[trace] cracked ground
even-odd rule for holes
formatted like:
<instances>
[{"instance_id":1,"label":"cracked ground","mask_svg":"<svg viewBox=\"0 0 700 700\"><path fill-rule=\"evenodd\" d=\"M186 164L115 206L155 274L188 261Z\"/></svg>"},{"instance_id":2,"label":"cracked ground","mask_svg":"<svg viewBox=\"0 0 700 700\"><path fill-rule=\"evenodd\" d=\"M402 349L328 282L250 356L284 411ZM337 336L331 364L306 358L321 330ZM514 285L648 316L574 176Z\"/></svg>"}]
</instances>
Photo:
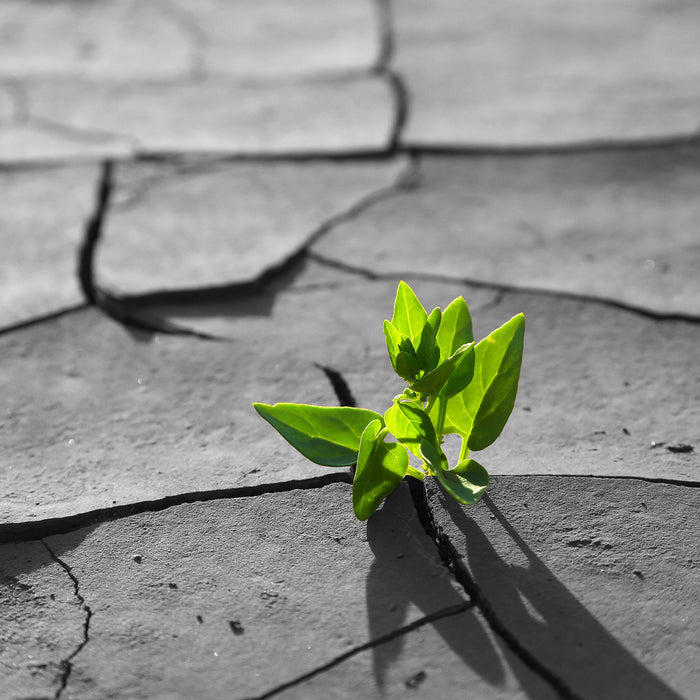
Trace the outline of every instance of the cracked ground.
<instances>
[{"instance_id":1,"label":"cracked ground","mask_svg":"<svg viewBox=\"0 0 700 700\"><path fill-rule=\"evenodd\" d=\"M511 0L323 0L94 2L3 0L0 14L0 700L411 698L700 700L700 523L700 195L700 8L691 2L542 2L526 7ZM383 413L402 386L390 368L381 329L400 279L408 280L429 309L464 295L480 338L521 310L527 317L523 366L515 409L500 439L477 457L493 476L487 496L470 508L446 499L436 483L406 480L365 524L354 519L351 504L352 469L329 469L307 462L252 411L252 401L364 406Z\"/></svg>"}]
</instances>

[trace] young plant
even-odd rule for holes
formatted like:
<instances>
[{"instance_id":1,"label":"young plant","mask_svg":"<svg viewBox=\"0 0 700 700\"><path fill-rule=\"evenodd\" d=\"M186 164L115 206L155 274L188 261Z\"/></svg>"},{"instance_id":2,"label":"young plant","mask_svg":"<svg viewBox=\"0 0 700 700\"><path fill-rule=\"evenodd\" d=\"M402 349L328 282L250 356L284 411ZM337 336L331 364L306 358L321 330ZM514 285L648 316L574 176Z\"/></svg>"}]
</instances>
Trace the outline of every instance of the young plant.
<instances>
[{"instance_id":1,"label":"young plant","mask_svg":"<svg viewBox=\"0 0 700 700\"><path fill-rule=\"evenodd\" d=\"M383 323L389 357L394 370L408 385L383 415L367 409L348 407L323 407L293 403L253 404L254 408L293 446L312 462L331 467L356 466L353 484L353 508L358 519L366 521L406 475L422 480L428 475L435 477L447 493L463 504L476 504L489 485L489 474L479 463L469 457L470 451L485 449L499 436L514 406L522 359L525 318L520 313L478 343L474 343L471 317L465 300L459 296L442 311L436 307L429 315L409 285L402 281L398 286L392 320ZM457 464L451 467L442 448L444 434L461 435L461 448ZM415 457L417 466L409 464L409 453Z\"/></svg>"}]
</instances>

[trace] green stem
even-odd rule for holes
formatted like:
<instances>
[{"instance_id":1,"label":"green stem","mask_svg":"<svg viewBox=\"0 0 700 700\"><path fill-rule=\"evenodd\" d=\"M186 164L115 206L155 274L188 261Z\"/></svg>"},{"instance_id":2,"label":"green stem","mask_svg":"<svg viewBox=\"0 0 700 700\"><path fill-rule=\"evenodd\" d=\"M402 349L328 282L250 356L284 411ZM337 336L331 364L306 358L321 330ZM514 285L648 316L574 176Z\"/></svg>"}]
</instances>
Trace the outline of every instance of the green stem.
<instances>
[{"instance_id":1,"label":"green stem","mask_svg":"<svg viewBox=\"0 0 700 700\"><path fill-rule=\"evenodd\" d=\"M438 416L436 428L438 442L439 444L442 440L446 415L447 402L445 397L441 395L438 395Z\"/></svg>"},{"instance_id":2,"label":"green stem","mask_svg":"<svg viewBox=\"0 0 700 700\"><path fill-rule=\"evenodd\" d=\"M462 462L464 460L468 458L470 451L468 447L467 441L467 437L462 437L462 441L461 446L458 462Z\"/></svg>"},{"instance_id":3,"label":"green stem","mask_svg":"<svg viewBox=\"0 0 700 700\"><path fill-rule=\"evenodd\" d=\"M429 397L429 399L427 404L424 410L429 415L438 397L438 395L434 395Z\"/></svg>"}]
</instances>

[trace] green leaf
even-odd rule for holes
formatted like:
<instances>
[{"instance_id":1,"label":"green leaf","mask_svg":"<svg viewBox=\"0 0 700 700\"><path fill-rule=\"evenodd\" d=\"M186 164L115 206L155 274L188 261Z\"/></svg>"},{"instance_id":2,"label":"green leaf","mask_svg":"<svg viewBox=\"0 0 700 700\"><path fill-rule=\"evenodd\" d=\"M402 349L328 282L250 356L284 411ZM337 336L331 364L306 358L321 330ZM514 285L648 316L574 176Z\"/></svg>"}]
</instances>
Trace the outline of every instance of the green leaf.
<instances>
[{"instance_id":1,"label":"green leaf","mask_svg":"<svg viewBox=\"0 0 700 700\"><path fill-rule=\"evenodd\" d=\"M374 420L384 421L382 416L370 410L350 407L322 407L310 405L289 403L278 403L273 405L253 403L255 410L279 432L289 443L310 460L321 465L335 467L350 466L356 463L361 436L367 425Z\"/></svg>"},{"instance_id":2,"label":"green leaf","mask_svg":"<svg viewBox=\"0 0 700 700\"><path fill-rule=\"evenodd\" d=\"M448 468L448 461L442 449L425 440L421 440L419 444L419 451L422 458L431 469L432 473L437 473L437 472Z\"/></svg>"},{"instance_id":3,"label":"green leaf","mask_svg":"<svg viewBox=\"0 0 700 700\"><path fill-rule=\"evenodd\" d=\"M418 374L420 370L418 362L413 354L401 350L397 355L396 360L396 364L394 368L396 373L407 382L413 382Z\"/></svg>"},{"instance_id":4,"label":"green leaf","mask_svg":"<svg viewBox=\"0 0 700 700\"><path fill-rule=\"evenodd\" d=\"M383 437L381 420L374 420L367 425L361 436L357 462L357 467L353 483L353 507L356 517L360 520L366 520L374 513L381 503L396 487L406 474L409 466L406 448L397 443L385 443Z\"/></svg>"},{"instance_id":5,"label":"green leaf","mask_svg":"<svg viewBox=\"0 0 700 700\"><path fill-rule=\"evenodd\" d=\"M437 439L434 426L425 412L420 406L414 403L404 401L400 401L393 404L386 412L384 418L387 426L396 439L408 448L417 457L422 458L419 447L421 439L437 446Z\"/></svg>"},{"instance_id":6,"label":"green leaf","mask_svg":"<svg viewBox=\"0 0 700 700\"><path fill-rule=\"evenodd\" d=\"M474 460L468 459L462 462L453 470L447 471L440 469L435 472L436 478L450 495L458 501L467 505L471 505L475 503L483 496L489 484L489 477L487 471Z\"/></svg>"},{"instance_id":7,"label":"green leaf","mask_svg":"<svg viewBox=\"0 0 700 700\"><path fill-rule=\"evenodd\" d=\"M398 286L396 296L393 315L391 323L401 334L413 340L419 338L422 332L428 318L427 313L423 306L409 285L402 280Z\"/></svg>"},{"instance_id":8,"label":"green leaf","mask_svg":"<svg viewBox=\"0 0 700 700\"><path fill-rule=\"evenodd\" d=\"M444 361L463 345L473 342L472 321L466 301L460 296L451 302L442 314L441 323L436 336L436 342L440 349L440 359Z\"/></svg>"},{"instance_id":9,"label":"green leaf","mask_svg":"<svg viewBox=\"0 0 700 700\"><path fill-rule=\"evenodd\" d=\"M473 343L460 346L451 356L410 386L411 390L426 395L434 395L438 393L445 387L445 396L450 396L463 390L472 378L474 366L474 347Z\"/></svg>"},{"instance_id":10,"label":"green leaf","mask_svg":"<svg viewBox=\"0 0 700 700\"><path fill-rule=\"evenodd\" d=\"M448 401L446 415L445 430L457 432L467 437L470 450L481 450L491 444L500 434L513 408L517 391L522 359L525 319L523 314L519 314L478 343L475 347L475 366L473 379L466 388Z\"/></svg>"},{"instance_id":11,"label":"green leaf","mask_svg":"<svg viewBox=\"0 0 700 700\"><path fill-rule=\"evenodd\" d=\"M403 337L389 320L385 320L383 326L387 349L393 369L396 369L395 363L401 341Z\"/></svg>"},{"instance_id":12,"label":"green leaf","mask_svg":"<svg viewBox=\"0 0 700 700\"><path fill-rule=\"evenodd\" d=\"M418 339L418 343L415 348L416 359L421 370L427 372L433 369L438 363L440 354L435 342L436 336L441 320L441 312L439 308L435 308L431 312L427 319Z\"/></svg>"}]
</instances>

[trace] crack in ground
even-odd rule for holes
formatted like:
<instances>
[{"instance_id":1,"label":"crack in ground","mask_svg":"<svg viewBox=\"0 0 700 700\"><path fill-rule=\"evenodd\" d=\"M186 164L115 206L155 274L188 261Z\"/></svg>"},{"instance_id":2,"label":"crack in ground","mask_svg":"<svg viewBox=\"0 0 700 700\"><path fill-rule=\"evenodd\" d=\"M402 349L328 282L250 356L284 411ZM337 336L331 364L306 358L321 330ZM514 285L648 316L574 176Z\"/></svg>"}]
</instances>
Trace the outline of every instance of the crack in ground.
<instances>
[{"instance_id":1,"label":"crack in ground","mask_svg":"<svg viewBox=\"0 0 700 700\"><path fill-rule=\"evenodd\" d=\"M331 384L334 391L338 399L340 406L351 407L357 407L356 401L346 381L340 372L328 366L322 365L318 363L313 363L317 368L323 371Z\"/></svg>"},{"instance_id":2,"label":"crack in ground","mask_svg":"<svg viewBox=\"0 0 700 700\"><path fill-rule=\"evenodd\" d=\"M186 8L174 3L163 0L160 5L170 16L189 41L191 54L190 61L190 78L195 81L203 79L206 75L206 65L208 37L195 18Z\"/></svg>"},{"instance_id":3,"label":"crack in ground","mask_svg":"<svg viewBox=\"0 0 700 700\"><path fill-rule=\"evenodd\" d=\"M58 557L45 541L44 539L39 539L53 560L67 573L73 584L75 597L85 614L82 639L71 653L59 663L62 668L60 683L54 696L54 700L60 700L68 684L73 668L73 663L78 654L82 651L89 641L89 632L92 615L92 611L80 591L80 585L77 578L73 573L71 567Z\"/></svg>"},{"instance_id":4,"label":"crack in ground","mask_svg":"<svg viewBox=\"0 0 700 700\"><path fill-rule=\"evenodd\" d=\"M47 322L53 321L69 315L83 311L89 308L89 303L82 303L74 305L67 306L59 310L50 312L17 322L0 328L0 336L19 331Z\"/></svg>"},{"instance_id":5,"label":"crack in ground","mask_svg":"<svg viewBox=\"0 0 700 700\"><path fill-rule=\"evenodd\" d=\"M180 493L156 499L102 508L67 516L51 518L34 522L0 524L0 543L19 542L40 539L48 536L65 534L86 526L112 521L147 512L158 512L177 505L226 499L253 497L266 494L281 493L296 490L321 488L338 483L352 484L352 476L348 470L336 470L319 476L273 483Z\"/></svg>"},{"instance_id":6,"label":"crack in ground","mask_svg":"<svg viewBox=\"0 0 700 700\"><path fill-rule=\"evenodd\" d=\"M546 155L576 155L589 153L612 152L618 151L625 152L640 150L665 150L700 145L700 128L692 133L653 138L642 138L631 140L589 140L562 144L506 145L501 146L492 144L478 145L474 144L466 145L455 144L435 145L403 143L400 151L418 156L452 156L459 157L482 156L505 157L520 156L524 157Z\"/></svg>"},{"instance_id":7,"label":"crack in ground","mask_svg":"<svg viewBox=\"0 0 700 700\"><path fill-rule=\"evenodd\" d=\"M390 86L394 102L394 120L391 127L388 150L392 155L401 152L401 138L409 115L410 99L410 93L402 76L393 68L392 63L395 53L396 46L393 14L391 0L374 0L379 28L380 42L380 51L374 70L374 74L385 78Z\"/></svg>"},{"instance_id":8,"label":"crack in ground","mask_svg":"<svg viewBox=\"0 0 700 700\"><path fill-rule=\"evenodd\" d=\"M463 278L442 274L413 271L395 272L378 272L325 256L310 249L307 258L328 268L334 269L372 281L398 281L404 279L413 279L438 283L465 285L480 289L492 290L500 293L498 304L506 293L525 294L595 304L623 311L656 321L684 322L691 324L700 324L700 314L655 311L647 308L610 298L565 291L558 291L534 287L513 285L469 278Z\"/></svg>"},{"instance_id":9,"label":"crack in ground","mask_svg":"<svg viewBox=\"0 0 700 700\"><path fill-rule=\"evenodd\" d=\"M114 166L112 161L108 160L103 163L96 193L95 207L86 224L82 243L78 255L78 278L81 289L88 302L119 323L126 326L149 332L158 332L163 334L192 336L201 339L220 342L230 342L228 339L181 327L166 320L160 319L149 314L135 315L131 310L128 300L98 287L95 281L94 262L97 246L102 234L105 219L110 207L111 197L114 189L113 172Z\"/></svg>"},{"instance_id":10,"label":"crack in ground","mask_svg":"<svg viewBox=\"0 0 700 700\"><path fill-rule=\"evenodd\" d=\"M437 523L429 504L423 483L409 476L409 486L414 506L419 519L426 533L437 546L441 559L482 613L491 629L520 660L524 664L554 689L563 700L584 700L571 690L565 681L548 668L515 637L497 615L489 601L464 565L463 560L448 537Z\"/></svg>"},{"instance_id":11,"label":"crack in ground","mask_svg":"<svg viewBox=\"0 0 700 700\"><path fill-rule=\"evenodd\" d=\"M373 206L415 186L417 175L416 161L408 158L405 166L390 184L375 190L360 198L346 209L329 217L316 228L299 248L275 264L268 267L256 277L247 281L224 285L167 291L158 291L135 295L116 295L99 288L94 282L94 258L114 189L111 160L104 164L94 212L87 224L80 253L79 276L82 288L88 300L118 322L152 332L193 336L201 339L232 343L231 339L195 331L140 310L144 305L206 302L217 300L224 296L231 302L258 296L272 285L280 283L288 274L307 259L310 247L336 227L356 219Z\"/></svg>"},{"instance_id":12,"label":"crack in ground","mask_svg":"<svg viewBox=\"0 0 700 700\"><path fill-rule=\"evenodd\" d=\"M353 656L368 650L381 646L424 626L445 618L461 614L469 609L473 609L477 605L472 601L465 601L464 603L452 606L423 617L413 622L398 628L390 632L351 649L328 662L292 680L282 684L262 694L244 700L265 700L315 677L337 666Z\"/></svg>"}]
</instances>

